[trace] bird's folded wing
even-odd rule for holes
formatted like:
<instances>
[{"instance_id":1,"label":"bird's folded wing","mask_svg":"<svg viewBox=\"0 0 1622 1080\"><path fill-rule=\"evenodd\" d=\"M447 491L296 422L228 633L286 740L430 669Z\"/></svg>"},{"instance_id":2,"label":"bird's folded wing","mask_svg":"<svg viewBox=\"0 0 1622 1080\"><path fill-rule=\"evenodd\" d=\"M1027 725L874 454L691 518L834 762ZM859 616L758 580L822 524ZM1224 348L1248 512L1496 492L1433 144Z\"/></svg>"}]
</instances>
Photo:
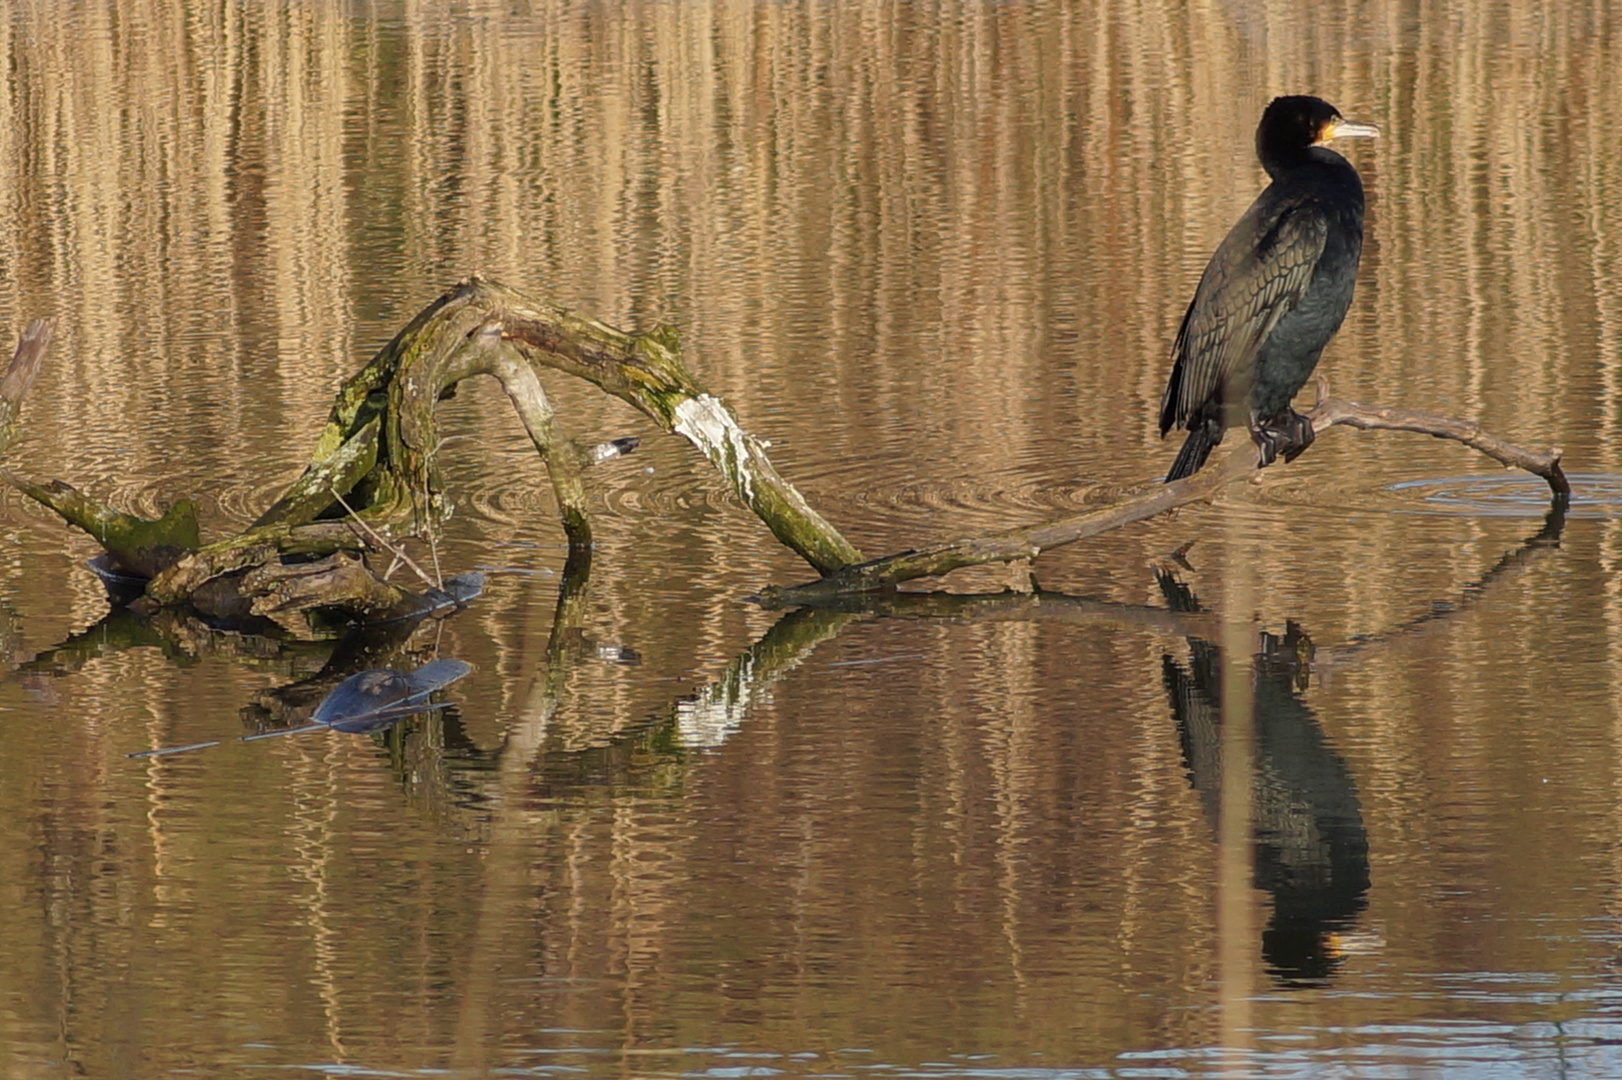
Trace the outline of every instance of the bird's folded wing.
<instances>
[{"instance_id":1,"label":"bird's folded wing","mask_svg":"<svg viewBox=\"0 0 1622 1080\"><path fill-rule=\"evenodd\" d=\"M1264 217L1255 205L1232 229L1209 262L1174 344L1174 373L1162 406L1162 430L1183 422L1202 405L1218 398L1224 385L1247 386L1254 373L1249 366L1276 323L1298 303L1323 252L1329 230L1327 218L1305 202L1287 203ZM1230 382L1237 374L1244 383Z\"/></svg>"}]
</instances>

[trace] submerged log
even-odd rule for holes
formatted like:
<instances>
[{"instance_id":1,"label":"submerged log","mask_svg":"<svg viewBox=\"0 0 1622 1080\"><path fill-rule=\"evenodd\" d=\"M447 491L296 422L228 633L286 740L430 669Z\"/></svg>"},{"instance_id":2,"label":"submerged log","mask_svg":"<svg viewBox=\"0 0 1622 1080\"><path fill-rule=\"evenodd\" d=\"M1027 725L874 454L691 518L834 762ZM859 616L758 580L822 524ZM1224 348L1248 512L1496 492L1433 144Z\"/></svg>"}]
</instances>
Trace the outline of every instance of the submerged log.
<instances>
[{"instance_id":1,"label":"submerged log","mask_svg":"<svg viewBox=\"0 0 1622 1080\"><path fill-rule=\"evenodd\" d=\"M6 472L5 477L19 490L57 512L66 522L79 528L97 540L111 559L113 571L141 578L152 578L199 548L200 538L196 504L186 499L177 500L159 519L148 519L110 509L64 482L58 481L36 484Z\"/></svg>"},{"instance_id":2,"label":"submerged log","mask_svg":"<svg viewBox=\"0 0 1622 1080\"><path fill-rule=\"evenodd\" d=\"M636 336L530 298L493 281L474 278L457 285L430 305L341 388L305 473L242 535L202 550L153 583L148 593L161 603L177 603L211 577L266 561L265 544L328 555L305 531L317 519L351 511L368 529L392 540L406 535L434 535L447 510L436 460L440 440L434 406L463 380L483 374L499 379L548 471L570 550L588 550L592 539L582 474L589 465L615 455L605 448L583 452L563 431L535 371L542 366L584 378L639 410L667 431L682 434L714 463L740 498L755 510L777 537L823 573L860 559L860 554L773 470L758 441L743 432L722 401L704 391L683 366L675 337L668 329ZM618 453L628 452L634 439L611 444Z\"/></svg>"}]
</instances>

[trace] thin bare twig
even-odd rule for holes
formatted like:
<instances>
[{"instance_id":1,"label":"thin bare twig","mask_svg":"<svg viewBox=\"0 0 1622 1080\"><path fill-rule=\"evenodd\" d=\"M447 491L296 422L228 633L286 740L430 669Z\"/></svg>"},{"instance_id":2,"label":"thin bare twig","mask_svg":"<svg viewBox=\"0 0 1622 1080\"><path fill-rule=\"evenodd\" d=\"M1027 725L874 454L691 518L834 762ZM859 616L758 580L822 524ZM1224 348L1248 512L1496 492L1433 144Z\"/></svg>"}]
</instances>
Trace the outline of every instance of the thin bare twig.
<instances>
[{"instance_id":1,"label":"thin bare twig","mask_svg":"<svg viewBox=\"0 0 1622 1080\"><path fill-rule=\"evenodd\" d=\"M353 524L357 525L376 543L393 554L395 558L409 567L428 588L441 588L443 583L437 583L424 572L422 568L399 547L377 532L360 517L339 492L334 489L332 494L348 513Z\"/></svg>"}]
</instances>

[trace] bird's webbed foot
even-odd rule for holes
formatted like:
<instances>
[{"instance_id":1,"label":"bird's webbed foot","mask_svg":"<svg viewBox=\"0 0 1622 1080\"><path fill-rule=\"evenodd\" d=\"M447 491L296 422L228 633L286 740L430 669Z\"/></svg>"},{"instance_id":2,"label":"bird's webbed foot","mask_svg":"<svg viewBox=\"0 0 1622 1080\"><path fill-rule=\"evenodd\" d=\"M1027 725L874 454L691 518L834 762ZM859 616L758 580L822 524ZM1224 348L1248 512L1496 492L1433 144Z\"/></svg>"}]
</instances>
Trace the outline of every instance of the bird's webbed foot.
<instances>
[{"instance_id":1,"label":"bird's webbed foot","mask_svg":"<svg viewBox=\"0 0 1622 1080\"><path fill-rule=\"evenodd\" d=\"M1287 408L1264 422L1253 421L1250 430L1251 436L1259 451L1258 467L1266 467L1281 456L1286 462L1293 460L1311 445L1316 435L1310 418Z\"/></svg>"}]
</instances>

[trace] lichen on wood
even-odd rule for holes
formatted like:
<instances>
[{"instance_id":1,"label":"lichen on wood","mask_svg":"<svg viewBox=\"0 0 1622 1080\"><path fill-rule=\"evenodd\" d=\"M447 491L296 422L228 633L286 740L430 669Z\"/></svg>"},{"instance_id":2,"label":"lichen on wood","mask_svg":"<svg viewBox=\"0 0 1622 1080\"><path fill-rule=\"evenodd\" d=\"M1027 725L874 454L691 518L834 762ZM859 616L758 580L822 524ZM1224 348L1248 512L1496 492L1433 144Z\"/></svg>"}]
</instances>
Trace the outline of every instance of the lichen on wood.
<instances>
[{"instance_id":1,"label":"lichen on wood","mask_svg":"<svg viewBox=\"0 0 1622 1080\"><path fill-rule=\"evenodd\" d=\"M97 539L110 554L117 572L148 580L141 603L147 610L188 603L211 612L276 613L329 607L363 619L409 607L408 594L380 580L361 584L364 563L333 559L339 552L394 546L412 536L433 540L450 507L437 464L441 436L435 406L464 380L483 374L499 380L546 468L573 559L589 560L592 532L583 476L588 466L629 451L635 439L617 440L610 449L582 450L563 428L537 373L546 368L586 379L694 445L718 468L730 489L784 542L823 574L860 560L861 555L774 470L759 440L745 432L722 400L704 390L685 368L673 330L628 334L485 279L469 278L430 303L363 367L340 386L305 471L247 529L203 544L192 503L181 499L157 522L121 513L60 482L41 484L5 474L12 483ZM39 324L18 348L33 364L6 378L0 437L9 436L17 409L49 337L49 325ZM320 570L280 569L285 563L308 564L327 559Z\"/></svg>"},{"instance_id":2,"label":"lichen on wood","mask_svg":"<svg viewBox=\"0 0 1622 1080\"><path fill-rule=\"evenodd\" d=\"M114 569L135 577L153 577L196 550L201 545L196 503L186 499L176 500L159 519L148 519L108 508L64 482L55 480L40 485L6 472L6 479L25 494L55 511L67 522L91 536L112 559Z\"/></svg>"},{"instance_id":3,"label":"lichen on wood","mask_svg":"<svg viewBox=\"0 0 1622 1080\"><path fill-rule=\"evenodd\" d=\"M778 539L823 574L862 560L861 553L827 522L772 465L760 441L743 430L725 403L699 386L682 362L677 335L669 327L634 336L558 307L529 298L497 283L475 279L464 287L472 291L471 301L485 306L504 340L515 346L528 361L586 379L636 408L664 430L684 436L719 470L732 493L756 513Z\"/></svg>"}]
</instances>

